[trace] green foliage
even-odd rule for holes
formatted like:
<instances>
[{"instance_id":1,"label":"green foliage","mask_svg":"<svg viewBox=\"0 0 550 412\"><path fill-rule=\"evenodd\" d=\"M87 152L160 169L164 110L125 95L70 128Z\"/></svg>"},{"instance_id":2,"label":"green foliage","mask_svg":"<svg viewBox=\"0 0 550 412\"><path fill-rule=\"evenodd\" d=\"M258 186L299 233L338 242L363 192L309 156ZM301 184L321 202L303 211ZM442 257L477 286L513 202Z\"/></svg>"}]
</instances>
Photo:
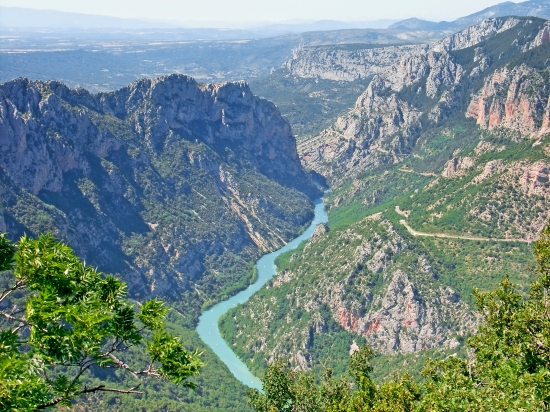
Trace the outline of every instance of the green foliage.
<instances>
[{"instance_id":1,"label":"green foliage","mask_svg":"<svg viewBox=\"0 0 550 412\"><path fill-rule=\"evenodd\" d=\"M369 375L372 370L370 363L374 355L373 351L367 346L363 346L351 356L349 363L349 370L353 379L353 383L343 378L335 378L331 369L326 369L319 383L311 372L297 371L290 368L289 364L279 360L270 364L264 378L263 393L255 389L249 390L249 401L255 410L261 412L289 411L296 412L308 412L329 411L354 412L363 410L376 411L410 411L420 396L420 386L405 373L393 381L386 382L379 387L375 385Z\"/></svg>"},{"instance_id":2,"label":"green foliage","mask_svg":"<svg viewBox=\"0 0 550 412\"><path fill-rule=\"evenodd\" d=\"M269 365L263 382L263 393L255 389L249 390L249 400L254 410L262 412L283 411L297 411L310 412L328 410L329 404L337 404L345 392L345 388L341 382L337 382L332 379L332 372L328 369L325 374L325 380L321 385L317 385L312 373L293 370L288 363L279 360Z\"/></svg>"},{"instance_id":3,"label":"green foliage","mask_svg":"<svg viewBox=\"0 0 550 412\"><path fill-rule=\"evenodd\" d=\"M15 284L0 295L2 326L0 337L0 405L3 410L27 410L70 405L73 397L99 391L135 393L139 383L130 389L107 388L105 383L90 387L82 383L85 373L96 367L118 369L127 372L136 380L139 375L158 377L189 387L196 386L190 378L197 376L202 366L199 352L187 350L178 339L166 330L164 320L167 310L159 300L147 301L137 313L133 304L126 300L126 284L111 276L103 276L94 269L82 263L68 246L58 242L50 235L43 235L34 240L23 236L15 249L2 234L0 245L3 269L10 269L12 260ZM149 358L144 369L136 369L121 358L127 350L145 342ZM9 296L16 293L25 292L25 308L20 308L14 301L10 303Z\"/></svg>"},{"instance_id":4,"label":"green foliage","mask_svg":"<svg viewBox=\"0 0 550 412\"><path fill-rule=\"evenodd\" d=\"M139 389L144 394L139 396L122 396L118 393L110 392L98 392L84 395L75 404L71 410L83 412L95 412L99 410L136 411L195 412L225 411L230 412L243 412L252 410L246 405L246 393L247 387L235 379L227 367L202 341L195 330L186 327L188 314L184 318L176 311L171 309L165 320L167 330L174 335L180 337L186 344L186 348L201 348L204 365L201 369L200 375L193 379L197 386L194 390L182 385L178 385L171 382L153 377L142 377ZM103 384L120 387L132 387L136 384L134 378L124 371L110 368L104 369L96 368L83 378L83 383L91 387ZM149 357L147 351L140 345L128 349L125 354L128 364L133 365L149 364Z\"/></svg>"},{"instance_id":5,"label":"green foliage","mask_svg":"<svg viewBox=\"0 0 550 412\"><path fill-rule=\"evenodd\" d=\"M547 298L543 294L548 292L548 272L546 271L533 286L533 292L528 300L524 300L513 288L512 284L505 277L499 289L485 294L477 293L477 299L481 312L485 315L485 319L477 334L471 338L468 344L471 349L471 359L451 358L445 361L432 361L427 363L424 372L426 379L426 393L420 407L432 410L470 410L477 408L484 410L547 410L550 405L550 372L549 368L550 352L550 319ZM548 243L547 239L539 243ZM536 290L545 291L539 294Z\"/></svg>"},{"instance_id":6,"label":"green foliage","mask_svg":"<svg viewBox=\"0 0 550 412\"><path fill-rule=\"evenodd\" d=\"M277 69L267 77L250 80L250 85L253 92L272 101L277 105L299 139L315 135L331 125L344 111L353 106L358 96L365 90L371 79L361 79L350 82L346 81L336 81L313 78L303 78L291 75L284 69ZM362 45L363 49L368 47Z\"/></svg>"},{"instance_id":7,"label":"green foliage","mask_svg":"<svg viewBox=\"0 0 550 412\"><path fill-rule=\"evenodd\" d=\"M468 356L464 359L452 355L444 360L428 359L422 372L424 381L417 381L406 374L398 375L376 387L370 377L373 354L369 348L363 347L351 357L349 369L355 385L344 382L338 395L339 403L335 405L332 398L323 393L323 388L336 384L330 373L320 384L315 384L309 372L290 371L281 361L271 364L264 378L265 394L253 390L250 394L250 402L257 411L277 411L281 410L298 411L315 410L338 411L470 411L474 410L493 411L512 410L541 411L550 409L550 225L547 225L535 246L538 279L531 285L531 291L527 299L517 292L508 278L504 278L496 290L484 293L475 290L476 299L483 321L478 331L468 342ZM306 409L296 402L298 393L304 400L313 396L321 407L316 409Z\"/></svg>"},{"instance_id":8,"label":"green foliage","mask_svg":"<svg viewBox=\"0 0 550 412\"><path fill-rule=\"evenodd\" d=\"M369 347L363 345L358 351L354 353L350 360L349 367L350 373L354 379L357 384L359 384L368 378L372 371L372 367L370 364L375 354Z\"/></svg>"},{"instance_id":9,"label":"green foliage","mask_svg":"<svg viewBox=\"0 0 550 412\"><path fill-rule=\"evenodd\" d=\"M196 353L189 352L183 347L178 339L172 336L167 331L157 331L151 341L147 342L147 347L153 362L158 362L162 365L158 372L163 377L177 384L184 383L192 388L197 388L193 382L188 381L188 377L197 375L199 367L203 365L197 362Z\"/></svg>"},{"instance_id":10,"label":"green foliage","mask_svg":"<svg viewBox=\"0 0 550 412\"><path fill-rule=\"evenodd\" d=\"M13 266L14 262L15 247L11 243L6 237L4 233L0 233L0 272L2 271L11 270Z\"/></svg>"}]
</instances>

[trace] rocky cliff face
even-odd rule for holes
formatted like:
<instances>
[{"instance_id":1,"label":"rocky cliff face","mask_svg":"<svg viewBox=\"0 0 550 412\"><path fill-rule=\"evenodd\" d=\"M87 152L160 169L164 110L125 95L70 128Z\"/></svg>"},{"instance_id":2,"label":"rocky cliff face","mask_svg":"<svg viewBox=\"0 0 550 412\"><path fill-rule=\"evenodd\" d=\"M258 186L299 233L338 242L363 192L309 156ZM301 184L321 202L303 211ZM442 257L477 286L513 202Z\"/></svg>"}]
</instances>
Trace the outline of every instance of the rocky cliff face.
<instances>
[{"instance_id":1,"label":"rocky cliff face","mask_svg":"<svg viewBox=\"0 0 550 412\"><path fill-rule=\"evenodd\" d=\"M445 51L449 51L465 49L476 45L514 27L522 21L517 18L503 17L505 18L489 18L448 37L438 42L433 46L433 50L438 52Z\"/></svg>"},{"instance_id":2,"label":"rocky cliff face","mask_svg":"<svg viewBox=\"0 0 550 412\"><path fill-rule=\"evenodd\" d=\"M293 57L282 66L288 70L290 75L306 78L316 78L339 81L351 81L368 78L376 74L400 60L406 55L417 54L428 47L424 45L409 45L407 46L394 46L351 50L347 50L345 46L339 47L332 46L322 47L300 48L293 50Z\"/></svg>"},{"instance_id":3,"label":"rocky cliff face","mask_svg":"<svg viewBox=\"0 0 550 412\"><path fill-rule=\"evenodd\" d=\"M330 333L328 325L333 321L352 336L361 337L379 353L414 353L427 349L444 347L453 349L459 346L459 340L473 329L479 320L453 289L441 283L426 256L415 254L408 243L381 214L375 214L345 229L333 231L320 230L303 248L295 253L286 268L267 286L267 290L255 296L243 307L231 313L223 322L232 326L226 329L239 354L250 356L253 362L291 356L295 365L307 369L323 361L315 358L315 347L322 336Z\"/></svg>"},{"instance_id":4,"label":"rocky cliff face","mask_svg":"<svg viewBox=\"0 0 550 412\"><path fill-rule=\"evenodd\" d=\"M550 6L546 0L528 0L517 3L509 1L503 2L487 8L471 15L457 19L454 23L463 27L477 24L488 18L507 16L534 16L547 19L550 18Z\"/></svg>"},{"instance_id":5,"label":"rocky cliff face","mask_svg":"<svg viewBox=\"0 0 550 412\"><path fill-rule=\"evenodd\" d=\"M358 98L354 109L339 118L334 125L312 139L301 142L299 149L304 165L325 175L335 182L381 164L396 163L410 153L421 133L431 128L443 126L447 119L467 116L475 118L480 125L487 128L504 127L525 135L545 133L548 123L547 117L548 95L546 83L547 70L528 64L537 51L537 61L544 63L550 55L546 47L549 38L549 26L547 22L537 19L501 18L488 20L436 43L418 53L403 57L399 62L381 70L373 79L363 94Z\"/></svg>"},{"instance_id":6,"label":"rocky cliff face","mask_svg":"<svg viewBox=\"0 0 550 412\"><path fill-rule=\"evenodd\" d=\"M134 138L139 139L148 149L158 152L169 146L175 133L199 139L209 145L237 145L250 161L267 176L289 186L307 183L297 161L297 155L290 129L273 104L254 96L244 82L199 86L193 79L183 76L171 76L163 78L139 81L114 93L91 95L83 90L74 91L57 82L42 83L20 80L2 84L2 122L0 131L3 146L19 148L12 153L3 152L10 175L18 182L23 183L24 176L36 179L31 188L34 195L42 189L59 190L59 175L74 168L83 168L82 148L100 157L121 148L120 136L100 130L104 125L94 126L93 117L97 114L127 122L131 126ZM27 173L24 169L36 164L48 165L44 152L31 150L26 152L28 135L45 138L56 132L46 129L46 125L62 128L49 143L55 145L54 155L49 172L43 175ZM64 147L62 141L56 140L56 135L71 135L74 142L85 147ZM312 190L305 184L304 190Z\"/></svg>"},{"instance_id":7,"label":"rocky cliff face","mask_svg":"<svg viewBox=\"0 0 550 412\"><path fill-rule=\"evenodd\" d=\"M431 44L408 45L402 46L381 46L374 48L358 48L344 45L335 46L299 47L293 51L293 57L282 66L288 70L290 75L306 78L316 78L340 81L352 81L371 77L382 72L386 69L407 58L432 51L437 52L459 50L473 46L509 29L518 24L521 20L513 18L504 18L502 19L490 19L482 22L476 26L471 27Z\"/></svg>"},{"instance_id":8,"label":"rocky cliff face","mask_svg":"<svg viewBox=\"0 0 550 412\"><path fill-rule=\"evenodd\" d=\"M36 82L20 79L0 85L0 186L3 223L13 239L24 232L35 234L50 230L74 247L78 254L104 271L121 273L130 283L133 291L143 296L153 294L177 295L186 291L206 301L245 282L248 262L259 254L277 247L290 238L312 215L312 206L306 194L314 197L318 192L301 168L290 128L272 103L254 96L244 82L201 86L188 76L172 76L138 81L113 93L91 94L81 89L73 90L58 82Z\"/></svg>"},{"instance_id":9,"label":"rocky cliff face","mask_svg":"<svg viewBox=\"0 0 550 412\"><path fill-rule=\"evenodd\" d=\"M339 118L333 127L326 130L320 135L301 144L300 149L304 164L329 177L336 177L341 174L352 175L366 168L372 168L384 163L398 161L399 156L409 153L422 128L421 117L425 112L400 92L408 88L412 94L428 100L441 99L438 108L442 112L448 104L452 104L452 98L441 94L441 88L450 88L459 84L463 74L462 67L455 62L448 53L429 52L408 57L375 77L366 90L358 99L354 109L347 114Z\"/></svg>"},{"instance_id":10,"label":"rocky cliff face","mask_svg":"<svg viewBox=\"0 0 550 412\"><path fill-rule=\"evenodd\" d=\"M498 128L511 129L519 132L523 135L539 136L550 132L550 88L548 74L522 64L523 65L510 69L506 67L496 71L486 78L483 86L480 91L473 96L466 115L475 119L481 128L492 130Z\"/></svg>"}]
</instances>

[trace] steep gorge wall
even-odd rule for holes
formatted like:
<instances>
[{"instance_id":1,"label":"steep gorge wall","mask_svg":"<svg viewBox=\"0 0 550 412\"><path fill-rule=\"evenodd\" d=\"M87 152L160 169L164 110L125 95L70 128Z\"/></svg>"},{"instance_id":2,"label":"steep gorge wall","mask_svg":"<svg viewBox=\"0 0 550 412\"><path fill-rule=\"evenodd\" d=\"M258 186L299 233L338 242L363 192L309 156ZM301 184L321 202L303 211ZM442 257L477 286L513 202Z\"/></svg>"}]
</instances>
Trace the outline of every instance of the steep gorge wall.
<instances>
[{"instance_id":1,"label":"steep gorge wall","mask_svg":"<svg viewBox=\"0 0 550 412\"><path fill-rule=\"evenodd\" d=\"M413 45L409 46L393 46L352 50L331 46L323 47L300 48L293 51L293 57L282 66L288 70L290 75L306 78L316 78L339 81L353 81L359 79L365 79L378 73L406 55L417 54L428 47L424 45Z\"/></svg>"},{"instance_id":2,"label":"steep gorge wall","mask_svg":"<svg viewBox=\"0 0 550 412\"><path fill-rule=\"evenodd\" d=\"M82 89L73 90L58 82L38 82L20 79L0 85L0 184L2 221L13 239L24 232L36 234L48 231L69 242L83 258L105 271L120 273L129 281L133 292L144 296L152 294L177 295L185 290L205 300L223 293L244 281L249 262L263 252L274 249L293 236L312 217L312 204L308 198L318 195L318 190L301 168L290 127L272 103L254 96L244 82L200 86L190 77L173 75L156 79L140 80L118 91L93 95Z\"/></svg>"},{"instance_id":3,"label":"steep gorge wall","mask_svg":"<svg viewBox=\"0 0 550 412\"><path fill-rule=\"evenodd\" d=\"M399 162L401 157L410 153L421 133L431 128L441 126L449 118L458 116L475 118L480 126L489 129L501 127L526 135L545 134L548 126L548 107L547 73L524 64L509 68L503 67L506 62L520 59L521 55L538 52L550 56L550 52L545 48L549 38L549 23L539 19L500 18L487 20L430 46L428 50L405 56L399 62L384 69L375 76L352 110L340 117L334 125L311 139L300 142L299 149L303 164L337 182L378 165ZM481 89L471 89L484 77Z\"/></svg>"},{"instance_id":4,"label":"steep gorge wall","mask_svg":"<svg viewBox=\"0 0 550 412\"><path fill-rule=\"evenodd\" d=\"M547 75L525 65L510 69L506 68L497 71L487 78L481 90L473 96L466 115L475 119L480 127L490 130L501 128L515 130L524 135L540 136L550 132L550 87Z\"/></svg>"}]
</instances>

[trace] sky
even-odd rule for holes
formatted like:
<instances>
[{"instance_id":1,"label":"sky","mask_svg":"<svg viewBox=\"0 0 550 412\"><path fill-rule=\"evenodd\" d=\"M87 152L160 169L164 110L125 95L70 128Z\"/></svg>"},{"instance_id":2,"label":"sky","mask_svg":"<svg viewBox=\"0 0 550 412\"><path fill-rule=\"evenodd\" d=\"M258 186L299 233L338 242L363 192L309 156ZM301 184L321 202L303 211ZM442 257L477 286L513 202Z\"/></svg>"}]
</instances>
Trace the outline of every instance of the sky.
<instances>
[{"instance_id":1,"label":"sky","mask_svg":"<svg viewBox=\"0 0 550 412\"><path fill-rule=\"evenodd\" d=\"M362 21L382 19L401 19L413 17L436 21L451 20L476 12L506 0L331 0L95 0L91 1L75 0L0 0L0 6L55 10L68 12L103 15L127 18L184 22L286 22L295 20L310 21L325 20Z\"/></svg>"}]
</instances>

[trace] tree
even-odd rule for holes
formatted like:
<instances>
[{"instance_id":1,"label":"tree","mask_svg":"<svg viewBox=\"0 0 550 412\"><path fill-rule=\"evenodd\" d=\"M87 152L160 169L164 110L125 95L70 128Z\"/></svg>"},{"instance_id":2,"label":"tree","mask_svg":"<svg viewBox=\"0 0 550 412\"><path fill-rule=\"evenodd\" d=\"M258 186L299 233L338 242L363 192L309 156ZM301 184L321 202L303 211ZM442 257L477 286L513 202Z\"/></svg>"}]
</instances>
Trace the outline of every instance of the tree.
<instances>
[{"instance_id":1,"label":"tree","mask_svg":"<svg viewBox=\"0 0 550 412\"><path fill-rule=\"evenodd\" d=\"M43 235L34 240L23 236L15 247L4 235L0 233L0 271L12 275L12 284L0 294L0 409L19 411L43 409L70 404L72 399L83 394L104 391L139 394L139 381L134 387L121 389L101 385L89 386L82 383L83 377L94 368L110 368L124 371L137 380L145 376L157 377L193 388L195 384L190 378L197 376L202 365L199 352L187 350L179 340L166 331L163 320L169 311L160 300L152 299L137 307L126 299L127 284L110 275L105 276L76 257L70 247L59 242L50 235ZM135 370L123 356L134 345L144 345L149 359L148 363Z\"/></svg>"},{"instance_id":2,"label":"tree","mask_svg":"<svg viewBox=\"0 0 550 412\"><path fill-rule=\"evenodd\" d=\"M474 292L480 311L484 318L477 333L468 341L469 359L450 358L444 361L429 361L424 370L426 380L424 397L420 406L420 410L485 410L489 411L512 410L539 411L550 410L550 303L548 294L550 289L550 225L546 225L534 247L537 264L538 279L532 284L529 296L525 299L515 290L508 278L504 278L497 290L487 293Z\"/></svg>"},{"instance_id":3,"label":"tree","mask_svg":"<svg viewBox=\"0 0 550 412\"><path fill-rule=\"evenodd\" d=\"M350 357L349 372L352 382L343 378L334 378L331 369L326 369L320 383L316 383L316 379L310 371L292 370L289 364L279 360L270 364L263 380L263 392L253 389L249 391L249 402L254 409L259 412L277 412L281 411L296 412L343 412L374 411L383 412L412 411L420 396L420 387L409 375L404 374L377 387L370 376L372 369L370 364L374 356L372 349L367 346L362 346Z\"/></svg>"}]
</instances>

